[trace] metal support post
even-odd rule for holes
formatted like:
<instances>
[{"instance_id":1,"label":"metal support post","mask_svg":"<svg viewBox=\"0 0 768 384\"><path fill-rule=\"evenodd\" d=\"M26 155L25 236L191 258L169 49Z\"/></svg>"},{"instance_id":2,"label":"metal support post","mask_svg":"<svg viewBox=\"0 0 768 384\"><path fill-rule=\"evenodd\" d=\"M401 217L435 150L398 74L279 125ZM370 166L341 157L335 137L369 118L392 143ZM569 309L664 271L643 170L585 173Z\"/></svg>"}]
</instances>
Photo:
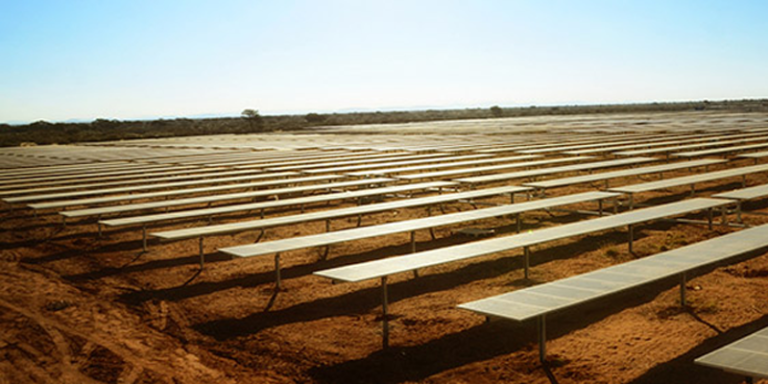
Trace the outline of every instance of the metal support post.
<instances>
[{"instance_id":1,"label":"metal support post","mask_svg":"<svg viewBox=\"0 0 768 384\"><path fill-rule=\"evenodd\" d=\"M541 315L538 319L538 325L539 347L539 358L541 363L546 363L546 320L545 315Z\"/></svg>"},{"instance_id":2,"label":"metal support post","mask_svg":"<svg viewBox=\"0 0 768 384\"><path fill-rule=\"evenodd\" d=\"M416 253L415 230L410 232L410 237L411 253Z\"/></svg>"},{"instance_id":3,"label":"metal support post","mask_svg":"<svg viewBox=\"0 0 768 384\"><path fill-rule=\"evenodd\" d=\"M516 216L516 225L517 233L520 233L521 231L521 227L522 223L521 214L518 213Z\"/></svg>"},{"instance_id":4,"label":"metal support post","mask_svg":"<svg viewBox=\"0 0 768 384\"><path fill-rule=\"evenodd\" d=\"M361 226L362 222L362 215L360 214L358 214L357 218L357 222L356 226L359 227Z\"/></svg>"},{"instance_id":5,"label":"metal support post","mask_svg":"<svg viewBox=\"0 0 768 384\"><path fill-rule=\"evenodd\" d=\"M323 259L321 260L325 260L328 258L330 251L331 245L329 244L324 247L324 252L321 258Z\"/></svg>"},{"instance_id":6,"label":"metal support post","mask_svg":"<svg viewBox=\"0 0 768 384\"><path fill-rule=\"evenodd\" d=\"M383 276L381 279L382 295L382 345L383 349L387 349L389 345L389 334L388 311L388 304L387 281L387 276Z\"/></svg>"},{"instance_id":7,"label":"metal support post","mask_svg":"<svg viewBox=\"0 0 768 384\"><path fill-rule=\"evenodd\" d=\"M524 277L527 281L529 278L530 256L530 250L528 246L524 246Z\"/></svg>"},{"instance_id":8,"label":"metal support post","mask_svg":"<svg viewBox=\"0 0 768 384\"><path fill-rule=\"evenodd\" d=\"M741 200L738 200L737 202L736 209L737 215L737 219L739 223L743 223L742 216L742 204Z\"/></svg>"},{"instance_id":9,"label":"metal support post","mask_svg":"<svg viewBox=\"0 0 768 384\"><path fill-rule=\"evenodd\" d=\"M142 227L142 247L143 251L147 252L147 231L146 224L143 224Z\"/></svg>"},{"instance_id":10,"label":"metal support post","mask_svg":"<svg viewBox=\"0 0 768 384\"><path fill-rule=\"evenodd\" d=\"M629 253L633 253L633 235L634 229L632 224L628 225L628 245Z\"/></svg>"},{"instance_id":11,"label":"metal support post","mask_svg":"<svg viewBox=\"0 0 768 384\"><path fill-rule=\"evenodd\" d=\"M204 268L204 254L205 256L204 249L204 237L200 235L199 240L199 247L200 265L200 269L203 270Z\"/></svg>"},{"instance_id":12,"label":"metal support post","mask_svg":"<svg viewBox=\"0 0 768 384\"><path fill-rule=\"evenodd\" d=\"M692 183L690 187L690 194L692 197L695 193L695 183Z\"/></svg>"},{"instance_id":13,"label":"metal support post","mask_svg":"<svg viewBox=\"0 0 768 384\"><path fill-rule=\"evenodd\" d=\"M629 210L632 210L634 207L634 196L631 192L629 195Z\"/></svg>"},{"instance_id":14,"label":"metal support post","mask_svg":"<svg viewBox=\"0 0 768 384\"><path fill-rule=\"evenodd\" d=\"M708 211L708 229L711 230L713 229L713 210L714 209L710 208L706 211Z\"/></svg>"},{"instance_id":15,"label":"metal support post","mask_svg":"<svg viewBox=\"0 0 768 384\"><path fill-rule=\"evenodd\" d=\"M282 289L281 271L280 266L280 252L276 253L274 258L275 266L275 271L276 281L275 290L278 291Z\"/></svg>"},{"instance_id":16,"label":"metal support post","mask_svg":"<svg viewBox=\"0 0 768 384\"><path fill-rule=\"evenodd\" d=\"M681 306L685 306L687 305L686 298L686 273L682 273L681 275L680 292L680 304Z\"/></svg>"},{"instance_id":17,"label":"metal support post","mask_svg":"<svg viewBox=\"0 0 768 384\"><path fill-rule=\"evenodd\" d=\"M599 211L598 209L599 215L599 216L603 216L603 200L601 199L599 200L598 201L598 205Z\"/></svg>"},{"instance_id":18,"label":"metal support post","mask_svg":"<svg viewBox=\"0 0 768 384\"><path fill-rule=\"evenodd\" d=\"M746 182L746 175L742 175L742 188L746 188L747 183Z\"/></svg>"}]
</instances>

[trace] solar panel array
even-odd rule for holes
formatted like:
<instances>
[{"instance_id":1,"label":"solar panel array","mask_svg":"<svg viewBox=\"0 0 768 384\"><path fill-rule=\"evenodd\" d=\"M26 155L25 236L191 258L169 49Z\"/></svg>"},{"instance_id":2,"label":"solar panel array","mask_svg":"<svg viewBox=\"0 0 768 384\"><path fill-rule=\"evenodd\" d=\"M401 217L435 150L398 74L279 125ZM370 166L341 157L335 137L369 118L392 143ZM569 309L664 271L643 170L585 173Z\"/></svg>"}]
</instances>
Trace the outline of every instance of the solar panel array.
<instances>
[{"instance_id":1,"label":"solar panel array","mask_svg":"<svg viewBox=\"0 0 768 384\"><path fill-rule=\"evenodd\" d=\"M204 238L326 221L326 233L298 234L255 244L230 244L220 249L223 253L244 257L274 255L279 286L279 254L410 232L411 253L315 272L319 276L348 282L380 278L385 293L382 311L387 312L386 292L387 276L522 248L526 278L533 245L627 227L631 246L634 225L686 215L686 222L713 224L713 208L724 217L715 224L728 225L728 207L735 207L736 223L742 222L742 202L768 197L767 185L717 193L702 192L712 198L694 197L694 185L719 186L736 180L746 185L748 175L768 172L768 165L756 163L768 153L768 128L754 125L737 128L721 125L691 129L692 123L670 128L644 127L641 120L617 119L614 123L597 127L575 118L559 128L539 128L532 119L525 134L518 132L520 121L503 120L471 123L485 126L490 134L464 133L468 122L441 122L417 136L381 132L382 127L323 128L313 134L226 135L0 149L0 196L6 205L27 215L54 214L92 228L91 235L102 234L104 227L133 227L146 250L156 238L165 241L198 239L202 266ZM764 231L755 229L713 239L711 245L691 246L584 274L461 305L463 309L520 321L544 315L589 300L698 267L701 260L726 260L744 247L758 249L768 245L768 236L749 236ZM418 252L413 233L445 226L457 229L503 217L516 219L519 232L523 213L539 210L550 212L557 208L585 214L578 221ZM366 215L424 208L415 218L395 219L368 227L331 229L331 220L357 217L357 227ZM444 205L471 207L467 212L444 213ZM644 195L664 196L672 199L662 204ZM384 346L388 345L389 329L384 315ZM690 214L704 210L709 216L690 219ZM399 126L400 130L417 132L418 126ZM443 127L446 134L433 133ZM633 209L647 203L649 208Z\"/></svg>"}]
</instances>

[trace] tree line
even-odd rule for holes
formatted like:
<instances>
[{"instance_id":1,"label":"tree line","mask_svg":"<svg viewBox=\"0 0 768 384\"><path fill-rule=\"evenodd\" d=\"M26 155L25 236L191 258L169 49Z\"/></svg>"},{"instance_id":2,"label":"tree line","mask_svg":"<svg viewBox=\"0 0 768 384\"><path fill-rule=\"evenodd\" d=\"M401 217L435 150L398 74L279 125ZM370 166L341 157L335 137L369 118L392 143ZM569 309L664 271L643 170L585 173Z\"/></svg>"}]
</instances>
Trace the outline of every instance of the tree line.
<instances>
[{"instance_id":1,"label":"tree line","mask_svg":"<svg viewBox=\"0 0 768 384\"><path fill-rule=\"evenodd\" d=\"M24 125L0 124L0 146L18 146L24 144L67 144L79 142L88 142L219 134L237 134L286 131L295 131L318 126L338 126L368 124L385 124L465 119L477 119L552 115L691 111L720 111L749 112L768 111L768 99L752 100L714 101L572 106L537 106L508 108L500 107L439 110L333 113L311 113L304 115L260 115L256 109L245 109L239 117L206 118L196 119L182 118L133 121L98 119L88 123L55 123L40 121Z\"/></svg>"}]
</instances>

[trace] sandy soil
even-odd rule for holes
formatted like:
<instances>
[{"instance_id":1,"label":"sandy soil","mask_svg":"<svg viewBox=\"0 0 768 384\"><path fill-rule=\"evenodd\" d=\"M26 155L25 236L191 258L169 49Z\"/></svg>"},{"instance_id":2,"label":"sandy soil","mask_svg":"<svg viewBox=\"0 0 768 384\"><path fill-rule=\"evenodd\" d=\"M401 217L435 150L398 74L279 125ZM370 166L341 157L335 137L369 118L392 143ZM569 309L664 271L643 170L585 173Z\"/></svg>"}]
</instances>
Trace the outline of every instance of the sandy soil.
<instances>
[{"instance_id":1,"label":"sandy soil","mask_svg":"<svg viewBox=\"0 0 768 384\"><path fill-rule=\"evenodd\" d=\"M732 228L662 222L640 226L636 231L635 254L628 254L625 229L545 244L533 250L531 282L523 279L520 250L422 270L418 279L408 275L391 277L390 293L392 320L391 349L381 350L380 333L381 312L379 283L335 284L311 274L315 270L409 252L409 237L405 234L333 246L327 260L315 249L283 255L284 290L275 294L272 257L234 260L212 251L217 247L253 242L258 233L251 232L209 239L206 270L198 270L197 242L151 243L149 252L141 253L140 231L135 228L109 232L97 239L93 221L74 222L62 229L58 215L50 214L32 218L27 210L2 211L0 231L0 383L500 383L740 383L744 378L692 364L695 358L768 325L768 255L761 255L733 264L711 269L688 281L690 306L678 306L678 280L663 281L623 295L610 297L548 318L548 366L539 364L534 323L486 322L482 317L456 308L457 304L601 268L728 233ZM475 240L455 233L461 226L436 229L437 241L427 233L417 233L418 248L422 250ZM585 219L580 215L564 212L526 214L525 230ZM325 231L321 222L267 231L266 240ZM377 214L364 219L366 225L425 216L424 208ZM687 187L643 195L642 200L655 204L687 197ZM740 187L737 179L698 186L700 197ZM513 222L497 219L475 223L471 226L496 229L501 234L514 232ZM768 212L768 202L747 203L746 210ZM595 189L587 185L555 191L559 195ZM747 224L768 223L768 216L746 215ZM333 229L355 226L354 220L336 220ZM768 182L768 176L749 176L749 185ZM467 204L448 205L448 212L471 209ZM651 179L647 177L617 181L614 186ZM203 224L191 221L166 228ZM244 217L227 217L217 222L240 220ZM576 208L595 208L590 203Z\"/></svg>"}]
</instances>

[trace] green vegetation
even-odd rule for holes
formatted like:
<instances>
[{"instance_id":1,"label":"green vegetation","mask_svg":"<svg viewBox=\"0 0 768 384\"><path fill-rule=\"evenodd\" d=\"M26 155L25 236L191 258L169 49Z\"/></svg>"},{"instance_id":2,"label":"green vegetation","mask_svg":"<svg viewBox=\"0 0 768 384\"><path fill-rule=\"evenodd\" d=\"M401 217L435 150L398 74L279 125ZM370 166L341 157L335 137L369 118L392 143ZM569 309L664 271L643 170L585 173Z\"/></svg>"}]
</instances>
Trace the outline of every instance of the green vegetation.
<instances>
[{"instance_id":1,"label":"green vegetation","mask_svg":"<svg viewBox=\"0 0 768 384\"><path fill-rule=\"evenodd\" d=\"M264 122L258 111L253 109L244 109L241 114L242 117L248 124L251 132L257 132L261 131L264 127Z\"/></svg>"},{"instance_id":2,"label":"green vegetation","mask_svg":"<svg viewBox=\"0 0 768 384\"><path fill-rule=\"evenodd\" d=\"M748 112L768 111L768 100L721 101L713 102L707 101L610 105L502 108L501 107L441 110L337 113L327 114L310 113L306 115L261 116L256 109L245 109L239 117L192 119L161 119L149 121L125 121L98 119L90 123L54 123L40 121L25 125L15 126L0 123L0 146L17 146L23 143L50 144L65 144L78 142L199 135L285 131L294 131L317 126L338 126L364 124L384 124L464 119L484 119L502 116L506 118L545 115L599 114L606 113L635 113L689 111L715 111Z\"/></svg>"}]
</instances>

